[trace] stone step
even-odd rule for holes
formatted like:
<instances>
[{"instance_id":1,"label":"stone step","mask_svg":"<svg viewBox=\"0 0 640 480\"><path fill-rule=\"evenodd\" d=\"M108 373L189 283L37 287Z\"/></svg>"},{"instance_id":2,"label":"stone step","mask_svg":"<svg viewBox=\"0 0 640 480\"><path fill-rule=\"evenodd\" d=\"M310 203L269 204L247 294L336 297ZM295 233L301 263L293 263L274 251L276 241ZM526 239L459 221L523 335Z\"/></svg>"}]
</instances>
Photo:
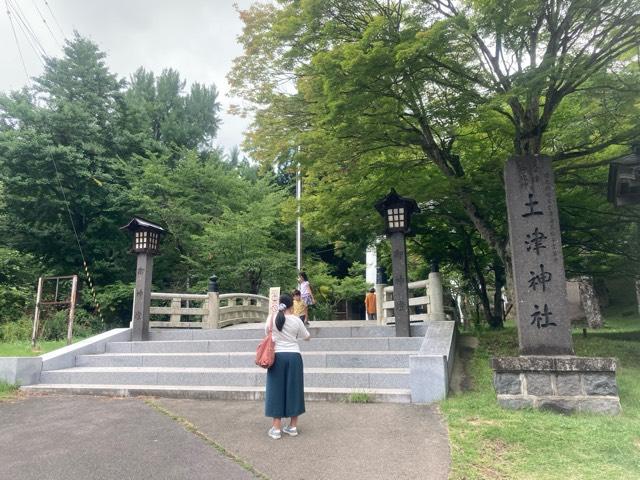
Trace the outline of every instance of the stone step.
<instances>
[{"instance_id":1,"label":"stone step","mask_svg":"<svg viewBox=\"0 0 640 480\"><path fill-rule=\"evenodd\" d=\"M251 367L255 365L255 352L216 352L214 353L111 353L91 355L79 355L76 359L76 367L185 367L208 368ZM303 352L304 368L409 368L409 355L414 352L402 351L337 351L333 352Z\"/></svg>"},{"instance_id":2,"label":"stone step","mask_svg":"<svg viewBox=\"0 0 640 480\"><path fill-rule=\"evenodd\" d=\"M91 384L38 384L20 387L23 391L37 393L55 394L94 395L118 397L149 396L172 398L185 398L207 400L264 400L264 387L217 386L147 385ZM410 389L332 388L305 387L305 401L345 401L355 394L363 401L365 394L367 402L402 403L411 403Z\"/></svg>"},{"instance_id":3,"label":"stone step","mask_svg":"<svg viewBox=\"0 0 640 480\"><path fill-rule=\"evenodd\" d=\"M163 341L119 342L109 342L106 347L106 353L182 353L189 352L193 353L218 352L255 352L259 339L229 339L227 340L185 340ZM313 338L310 342L300 341L301 351L412 351L416 351L420 348L423 338L419 337L365 337L361 338L354 337L350 338Z\"/></svg>"},{"instance_id":4,"label":"stone step","mask_svg":"<svg viewBox=\"0 0 640 480\"><path fill-rule=\"evenodd\" d=\"M39 382L45 384L91 384L156 385L221 386L242 386L246 387L265 386L266 370L256 366L248 368L192 368L144 367L79 367L67 369L43 371ZM409 388L409 368L403 368L306 368L304 373L305 385L309 387L334 388Z\"/></svg>"},{"instance_id":5,"label":"stone step","mask_svg":"<svg viewBox=\"0 0 640 480\"><path fill-rule=\"evenodd\" d=\"M219 340L242 339L261 339L264 335L264 324L244 325L244 328L231 328L204 330L196 329L151 329L149 340L154 341L183 340ZM326 327L321 326L323 322L312 322L312 326L308 328L313 338L340 338L363 337L395 337L395 326L335 326L339 322L327 322L334 326ZM424 337L428 324L411 325L411 337Z\"/></svg>"}]
</instances>

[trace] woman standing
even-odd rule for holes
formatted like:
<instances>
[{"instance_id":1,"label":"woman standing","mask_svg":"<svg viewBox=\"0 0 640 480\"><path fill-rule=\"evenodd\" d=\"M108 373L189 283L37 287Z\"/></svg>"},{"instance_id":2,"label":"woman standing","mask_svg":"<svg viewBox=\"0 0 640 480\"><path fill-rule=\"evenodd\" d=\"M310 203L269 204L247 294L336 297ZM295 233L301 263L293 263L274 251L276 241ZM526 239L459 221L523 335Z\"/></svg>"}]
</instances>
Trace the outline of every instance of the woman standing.
<instances>
[{"instance_id":1,"label":"woman standing","mask_svg":"<svg viewBox=\"0 0 640 480\"><path fill-rule=\"evenodd\" d=\"M315 304L315 300L309 283L308 278L305 272L301 271L298 278L299 280L299 289L301 293L301 298L304 305L305 324L309 325L308 324L309 320L310 320L308 307Z\"/></svg>"},{"instance_id":2,"label":"woman standing","mask_svg":"<svg viewBox=\"0 0 640 480\"><path fill-rule=\"evenodd\" d=\"M281 438L281 431L293 437L298 434L297 429L298 416L305 412L304 394L303 364L298 343L298 337L308 341L311 337L300 318L292 314L293 301L290 295L284 294L279 297L279 310L274 320L273 316L269 317L265 326L266 333L272 328L272 336L275 343L275 362L267 371L265 403L265 415L273 419L271 428L267 434L275 440ZM289 426L282 427L282 418L290 418Z\"/></svg>"}]
</instances>

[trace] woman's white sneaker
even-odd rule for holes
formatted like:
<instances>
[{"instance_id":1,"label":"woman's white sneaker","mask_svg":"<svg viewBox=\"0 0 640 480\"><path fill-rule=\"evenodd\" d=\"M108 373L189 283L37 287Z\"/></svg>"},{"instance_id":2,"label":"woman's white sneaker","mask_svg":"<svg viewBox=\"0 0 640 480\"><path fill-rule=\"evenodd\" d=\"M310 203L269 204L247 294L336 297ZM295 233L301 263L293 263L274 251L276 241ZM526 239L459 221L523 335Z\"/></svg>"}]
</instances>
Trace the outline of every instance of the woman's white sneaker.
<instances>
[{"instance_id":1,"label":"woman's white sneaker","mask_svg":"<svg viewBox=\"0 0 640 480\"><path fill-rule=\"evenodd\" d=\"M280 439L281 437L281 430L278 430L273 427L268 431L268 435L273 439Z\"/></svg>"},{"instance_id":2,"label":"woman's white sneaker","mask_svg":"<svg viewBox=\"0 0 640 480\"><path fill-rule=\"evenodd\" d=\"M286 426L288 427L283 427L282 430L285 433L291 436L297 436L298 434L297 428L296 427Z\"/></svg>"}]
</instances>

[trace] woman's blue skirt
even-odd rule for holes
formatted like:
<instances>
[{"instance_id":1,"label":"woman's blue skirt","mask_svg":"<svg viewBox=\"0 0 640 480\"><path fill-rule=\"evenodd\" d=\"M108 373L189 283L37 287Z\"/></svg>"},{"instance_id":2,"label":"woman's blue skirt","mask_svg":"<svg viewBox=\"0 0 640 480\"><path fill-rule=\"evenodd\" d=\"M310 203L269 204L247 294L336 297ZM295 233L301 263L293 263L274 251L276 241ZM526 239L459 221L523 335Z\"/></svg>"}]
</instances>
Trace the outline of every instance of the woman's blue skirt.
<instances>
[{"instance_id":1,"label":"woman's blue skirt","mask_svg":"<svg viewBox=\"0 0 640 480\"><path fill-rule=\"evenodd\" d=\"M275 418L281 418L297 416L305 412L304 391L303 364L301 354L296 352L277 352L275 355L275 361L271 368L267 370L266 393L265 398L265 416Z\"/></svg>"}]
</instances>

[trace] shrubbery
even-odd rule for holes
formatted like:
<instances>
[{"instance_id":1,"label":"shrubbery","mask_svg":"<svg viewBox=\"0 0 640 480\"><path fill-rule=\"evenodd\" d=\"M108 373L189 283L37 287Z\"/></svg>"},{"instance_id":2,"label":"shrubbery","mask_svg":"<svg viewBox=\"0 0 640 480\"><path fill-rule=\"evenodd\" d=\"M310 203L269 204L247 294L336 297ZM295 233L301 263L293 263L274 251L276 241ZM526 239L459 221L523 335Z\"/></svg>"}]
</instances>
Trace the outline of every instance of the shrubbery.
<instances>
[{"instance_id":1,"label":"shrubbery","mask_svg":"<svg viewBox=\"0 0 640 480\"><path fill-rule=\"evenodd\" d=\"M67 335L68 315L68 310L62 310L55 312L43 312L40 321L40 327L39 340L60 340L65 339ZM15 320L0 324L0 341L9 343L13 342L29 340L32 334L33 319L26 316L22 316ZM73 336L82 338L90 336L103 330L101 323L99 318L82 309L76 309L73 331Z\"/></svg>"},{"instance_id":2,"label":"shrubbery","mask_svg":"<svg viewBox=\"0 0 640 480\"><path fill-rule=\"evenodd\" d=\"M32 330L32 319L25 316L21 316L16 320L0 324L0 341L9 343L19 341L27 340L31 338Z\"/></svg>"}]
</instances>

